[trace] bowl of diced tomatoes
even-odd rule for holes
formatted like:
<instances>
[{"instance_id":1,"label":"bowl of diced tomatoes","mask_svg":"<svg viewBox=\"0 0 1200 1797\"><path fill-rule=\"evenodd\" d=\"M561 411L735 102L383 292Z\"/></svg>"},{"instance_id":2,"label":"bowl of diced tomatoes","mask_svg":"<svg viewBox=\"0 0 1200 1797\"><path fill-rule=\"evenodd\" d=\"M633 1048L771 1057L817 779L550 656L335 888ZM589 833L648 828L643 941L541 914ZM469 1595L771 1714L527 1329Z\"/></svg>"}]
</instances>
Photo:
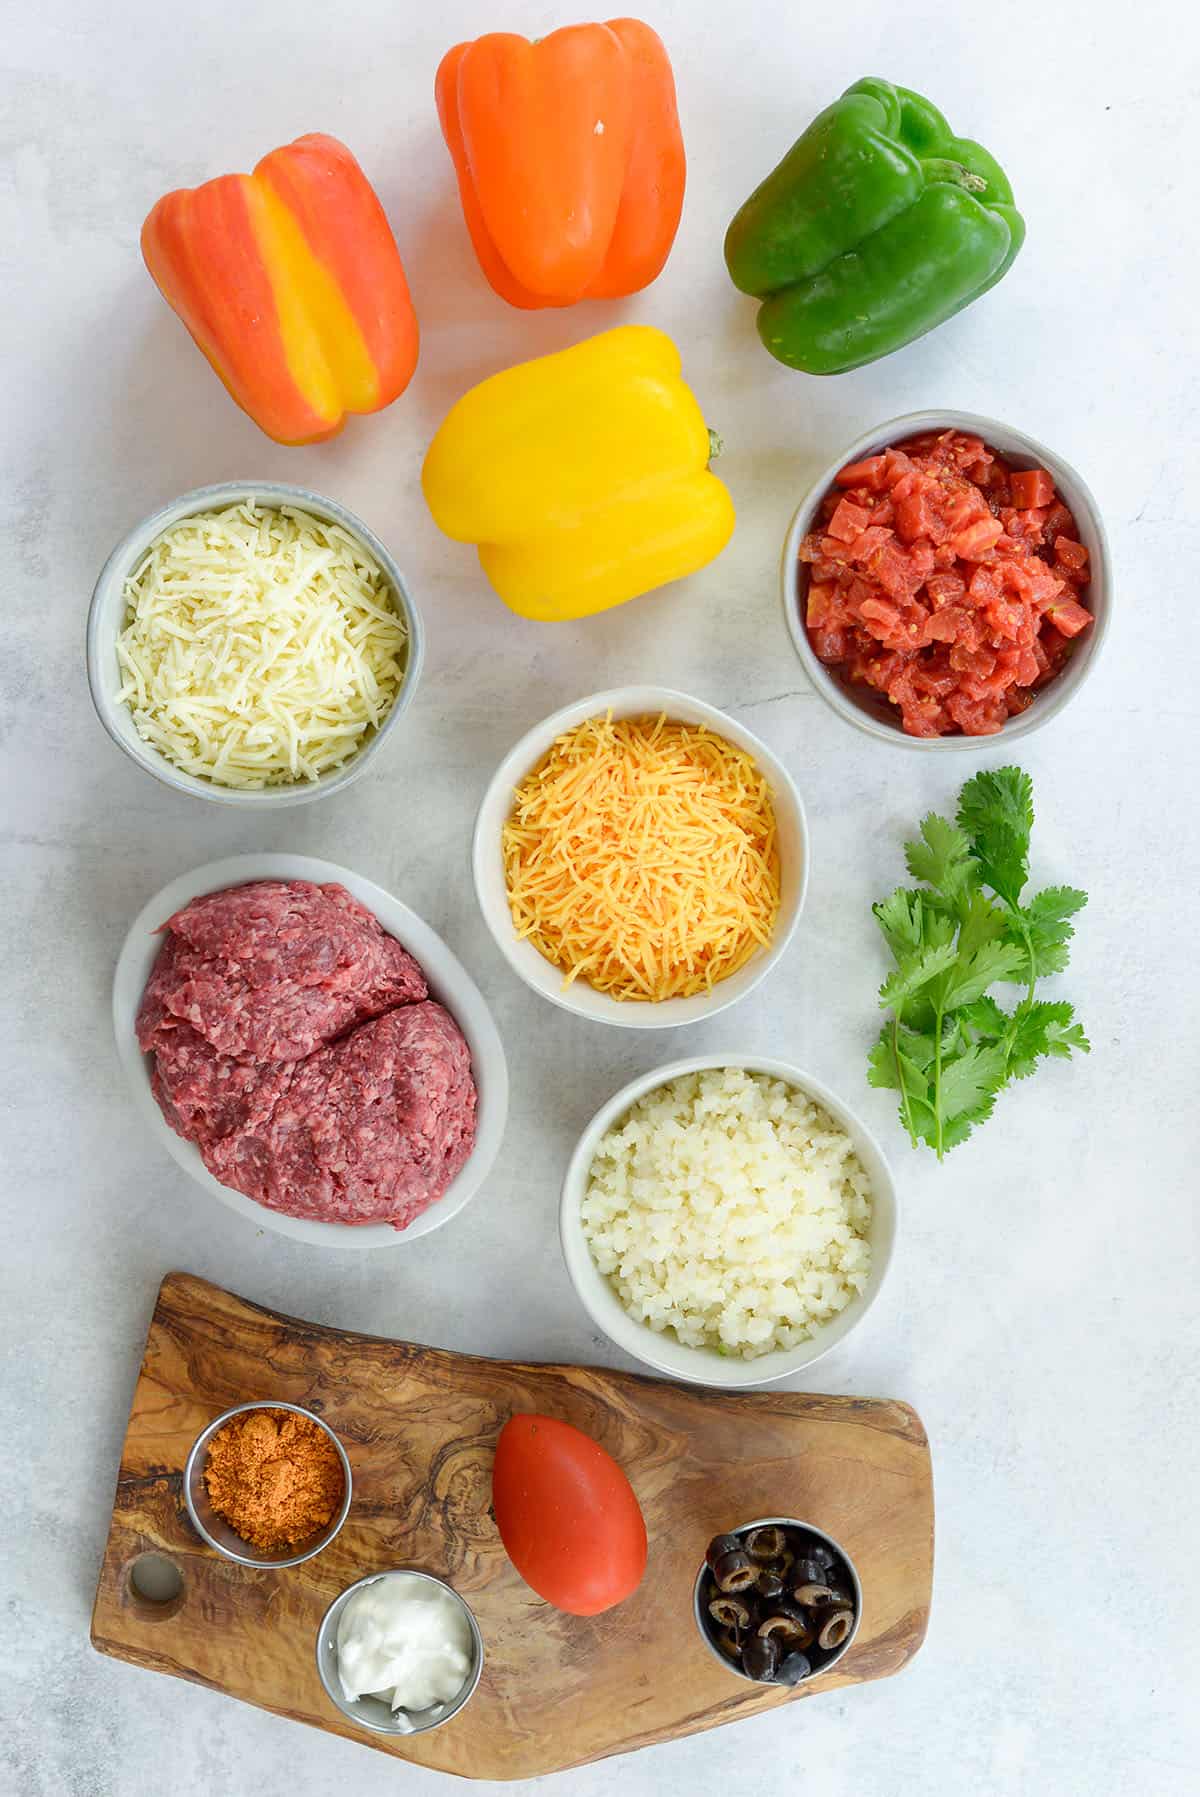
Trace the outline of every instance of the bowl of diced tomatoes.
<instances>
[{"instance_id":1,"label":"bowl of diced tomatoes","mask_svg":"<svg viewBox=\"0 0 1200 1797\"><path fill-rule=\"evenodd\" d=\"M996 420L965 413L930 411L894 419L859 438L820 476L795 514L782 554L782 596L789 633L814 685L840 716L877 738L938 751L971 749L977 738L1025 736L1061 711L1093 667L1107 629L1112 585L1104 526L1089 488L1069 463L1030 437Z\"/></svg>"}]
</instances>

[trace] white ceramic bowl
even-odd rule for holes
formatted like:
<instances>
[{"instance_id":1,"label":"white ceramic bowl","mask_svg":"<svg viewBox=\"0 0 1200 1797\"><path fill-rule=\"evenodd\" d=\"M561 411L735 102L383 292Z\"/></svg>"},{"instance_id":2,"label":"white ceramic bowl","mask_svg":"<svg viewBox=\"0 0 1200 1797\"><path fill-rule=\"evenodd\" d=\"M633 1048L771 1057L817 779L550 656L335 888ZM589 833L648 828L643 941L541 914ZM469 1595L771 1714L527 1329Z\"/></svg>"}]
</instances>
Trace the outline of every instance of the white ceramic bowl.
<instances>
[{"instance_id":1,"label":"white ceramic bowl","mask_svg":"<svg viewBox=\"0 0 1200 1797\"><path fill-rule=\"evenodd\" d=\"M194 490L172 501L131 530L112 552L99 575L92 597L87 624L87 671L92 700L101 723L118 747L161 782L190 796L245 809L287 808L342 790L366 770L410 704L420 676L424 651L423 625L402 574L388 550L359 518L335 501L301 487L267 482L233 481ZM125 584L154 540L185 517L235 504L252 497L270 506L294 505L341 526L372 554L393 588L408 631L408 658L404 681L386 718L349 762L314 781L250 791L229 788L184 772L139 735L129 707L115 698L123 681L114 646L125 619Z\"/></svg>"},{"instance_id":2,"label":"white ceramic bowl","mask_svg":"<svg viewBox=\"0 0 1200 1797\"><path fill-rule=\"evenodd\" d=\"M484 998L461 963L431 927L386 891L347 869L319 859L289 854L262 853L237 856L203 866L176 878L145 905L131 927L116 965L113 992L113 1015L119 1056L141 1115L164 1149L210 1194L255 1225L320 1247L342 1249L393 1248L427 1235L454 1217L483 1185L499 1151L507 1116L508 1078L504 1049ZM441 1198L401 1231L384 1224L342 1225L283 1215L218 1182L206 1168L196 1147L171 1130L160 1111L150 1085L151 1060L138 1047L134 1025L141 998L161 945L160 927L196 896L262 878L342 884L413 954L425 973L431 995L455 1018L468 1044L478 1096L476 1140L469 1158Z\"/></svg>"},{"instance_id":3,"label":"white ceramic bowl","mask_svg":"<svg viewBox=\"0 0 1200 1797\"><path fill-rule=\"evenodd\" d=\"M774 1059L733 1053L693 1057L655 1069L626 1085L599 1110L583 1132L565 1173L560 1204L560 1238L568 1273L580 1301L596 1326L629 1355L669 1377L725 1389L741 1389L770 1384L806 1369L847 1338L875 1303L891 1263L897 1226L897 1190L878 1143L861 1119L824 1085L798 1068ZM580 1210L598 1143L639 1098L688 1072L737 1067L786 1081L823 1106L848 1133L872 1186L873 1210L871 1231L872 1263L867 1289L817 1334L794 1349L774 1351L751 1360L723 1356L714 1349L686 1347L672 1334L658 1332L628 1314L608 1279L597 1269L581 1225Z\"/></svg>"},{"instance_id":4,"label":"white ceramic bowl","mask_svg":"<svg viewBox=\"0 0 1200 1797\"><path fill-rule=\"evenodd\" d=\"M503 759L485 793L475 823L472 863L476 892L485 921L507 962L528 986L559 1007L587 1019L633 1028L673 1027L710 1018L737 1001L759 983L787 949L802 911L809 879L809 843L804 807L789 772L765 744L731 717L700 700L663 686L627 686L587 696L556 712L529 730ZM561 735L588 719L611 711L614 718L666 714L669 719L704 726L751 754L772 789L781 865L781 900L770 944L707 994L658 1002L618 1001L579 981L564 989L563 974L530 943L517 937L509 908L501 848L502 829L511 812L515 788Z\"/></svg>"},{"instance_id":5,"label":"white ceramic bowl","mask_svg":"<svg viewBox=\"0 0 1200 1797\"><path fill-rule=\"evenodd\" d=\"M956 411L931 410L895 418L865 433L841 452L815 481L794 516L784 544L781 566L781 591L786 624L799 657L819 694L841 717L877 739L916 750L946 754L985 750L1025 738L1061 712L1092 672L1107 633L1111 609L1112 567L1106 532L1094 498L1083 479L1066 460L1031 437L993 418ZM1035 696L1031 705L992 736L950 736L920 739L906 734L891 703L865 689L849 689L814 653L802 618L798 550L840 468L925 431L949 429L977 436L1020 468L1044 467L1053 477L1060 496L1076 518L1080 539L1089 552L1091 581L1083 596L1096 621L1078 640L1058 677Z\"/></svg>"}]
</instances>

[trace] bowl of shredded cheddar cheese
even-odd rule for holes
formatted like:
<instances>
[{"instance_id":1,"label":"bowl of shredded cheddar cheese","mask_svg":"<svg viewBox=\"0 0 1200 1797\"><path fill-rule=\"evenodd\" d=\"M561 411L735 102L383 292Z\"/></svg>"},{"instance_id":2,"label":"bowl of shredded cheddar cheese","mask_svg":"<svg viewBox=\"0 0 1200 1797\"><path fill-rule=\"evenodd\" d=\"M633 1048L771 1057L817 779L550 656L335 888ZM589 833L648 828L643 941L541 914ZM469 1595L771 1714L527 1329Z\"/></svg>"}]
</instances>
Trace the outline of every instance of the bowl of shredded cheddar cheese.
<instances>
[{"instance_id":1,"label":"bowl of shredded cheddar cheese","mask_svg":"<svg viewBox=\"0 0 1200 1797\"><path fill-rule=\"evenodd\" d=\"M632 1028L675 1026L716 1014L757 985L786 949L803 906L810 862L803 804L787 771L767 747L732 718L696 698L663 687L631 686L583 698L534 726L503 759L482 801L473 838L473 872L481 910L502 953L521 979L552 1002L581 1016Z\"/></svg>"},{"instance_id":2,"label":"bowl of shredded cheddar cheese","mask_svg":"<svg viewBox=\"0 0 1200 1797\"><path fill-rule=\"evenodd\" d=\"M413 696L422 661L422 625L400 572L386 549L361 521L336 502L298 487L236 481L187 493L138 525L113 551L97 582L89 614L87 651L90 688L99 719L118 746L163 783L195 796L245 808L290 806L340 789L363 772Z\"/></svg>"}]
</instances>

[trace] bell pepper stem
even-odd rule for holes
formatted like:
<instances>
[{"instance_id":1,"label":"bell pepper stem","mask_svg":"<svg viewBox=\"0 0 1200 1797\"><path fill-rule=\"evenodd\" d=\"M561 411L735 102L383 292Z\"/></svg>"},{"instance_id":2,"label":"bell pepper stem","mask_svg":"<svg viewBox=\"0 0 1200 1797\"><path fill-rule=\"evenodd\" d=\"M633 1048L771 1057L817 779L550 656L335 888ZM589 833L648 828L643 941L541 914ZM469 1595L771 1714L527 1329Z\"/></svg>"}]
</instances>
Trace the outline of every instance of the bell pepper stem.
<instances>
[{"instance_id":1,"label":"bell pepper stem","mask_svg":"<svg viewBox=\"0 0 1200 1797\"><path fill-rule=\"evenodd\" d=\"M957 185L972 193L981 193L987 191L987 180L971 171L959 162L944 158L923 159L922 167L928 182L944 181Z\"/></svg>"},{"instance_id":2,"label":"bell pepper stem","mask_svg":"<svg viewBox=\"0 0 1200 1797\"><path fill-rule=\"evenodd\" d=\"M708 431L709 445L709 463L715 460L723 453L724 447L723 439L717 431L709 427Z\"/></svg>"}]
</instances>

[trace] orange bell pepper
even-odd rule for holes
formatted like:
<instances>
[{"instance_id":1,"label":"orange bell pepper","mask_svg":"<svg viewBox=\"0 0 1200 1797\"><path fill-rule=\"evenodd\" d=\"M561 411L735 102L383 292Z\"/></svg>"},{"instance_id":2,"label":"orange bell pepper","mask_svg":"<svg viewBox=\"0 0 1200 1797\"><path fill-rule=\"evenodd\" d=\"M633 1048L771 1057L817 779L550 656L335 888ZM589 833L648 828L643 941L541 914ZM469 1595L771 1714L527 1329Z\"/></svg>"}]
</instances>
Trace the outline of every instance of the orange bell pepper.
<instances>
[{"instance_id":1,"label":"orange bell pepper","mask_svg":"<svg viewBox=\"0 0 1200 1797\"><path fill-rule=\"evenodd\" d=\"M388 405L405 389L417 363L418 329L402 262L382 206L359 165L344 144L324 134L309 134L264 156L251 175L225 175L163 196L144 222L141 241L144 259L153 278L235 400L270 438L289 445L317 441L338 433L348 412L367 413Z\"/></svg>"},{"instance_id":2,"label":"orange bell pepper","mask_svg":"<svg viewBox=\"0 0 1200 1797\"><path fill-rule=\"evenodd\" d=\"M464 215L482 269L495 291L515 306L532 309L632 294L657 278L673 243L682 207L686 167L671 66L662 42L649 26L632 18L562 28L535 42L500 32L451 48L436 76L436 97L443 133L455 165Z\"/></svg>"}]
</instances>

